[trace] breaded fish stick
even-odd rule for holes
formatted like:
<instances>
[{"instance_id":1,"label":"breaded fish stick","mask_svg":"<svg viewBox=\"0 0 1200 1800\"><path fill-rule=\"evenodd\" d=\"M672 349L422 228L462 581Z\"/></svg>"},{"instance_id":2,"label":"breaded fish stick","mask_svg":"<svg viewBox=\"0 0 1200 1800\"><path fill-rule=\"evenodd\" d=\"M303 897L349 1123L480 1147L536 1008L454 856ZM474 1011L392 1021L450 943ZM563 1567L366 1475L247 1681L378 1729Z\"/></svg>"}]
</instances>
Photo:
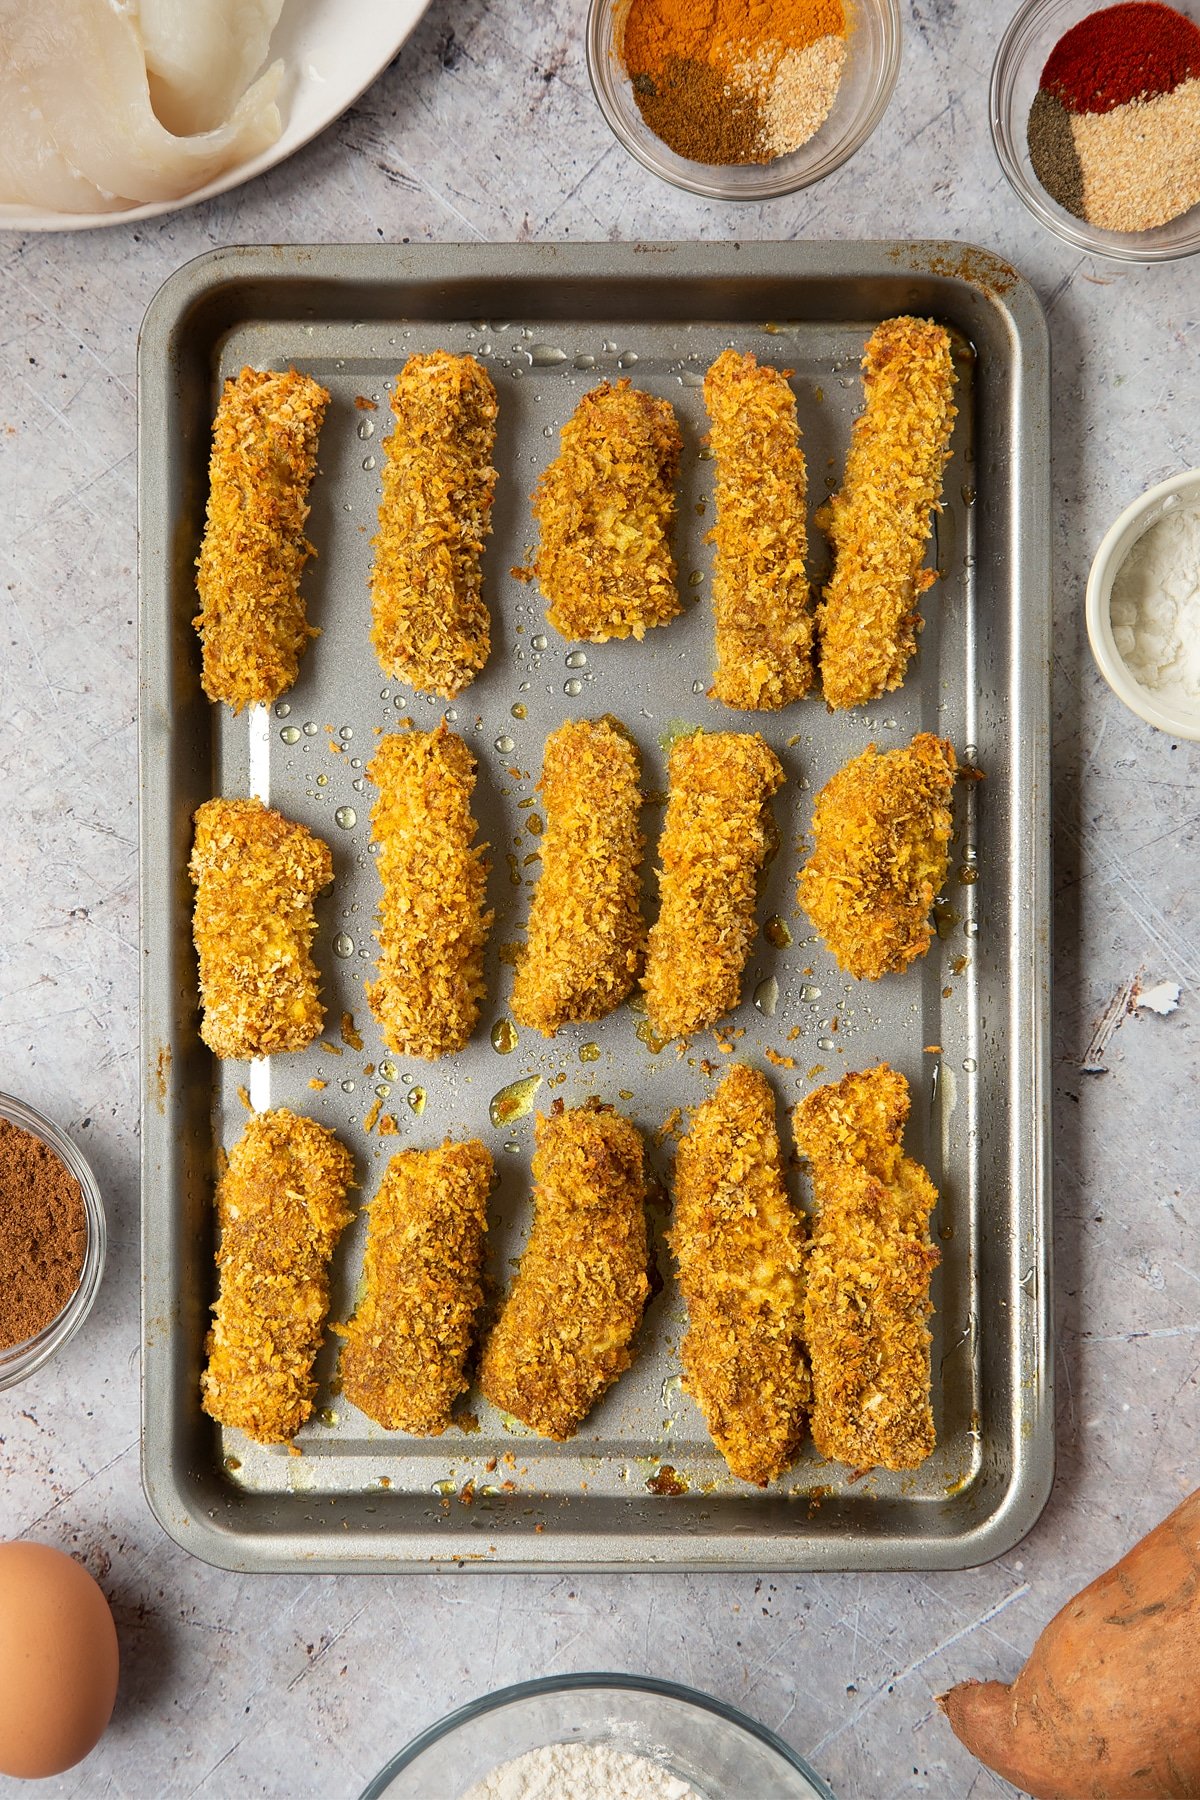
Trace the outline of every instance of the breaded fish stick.
<instances>
[{"instance_id":1,"label":"breaded fish stick","mask_svg":"<svg viewBox=\"0 0 1200 1800\"><path fill-rule=\"evenodd\" d=\"M317 444L330 394L315 381L295 371L258 371L247 367L225 383L214 424L206 527L197 564L201 610L193 622L200 635L203 652L202 685L207 696L240 711L246 704L275 702L296 681L300 658L316 631L309 626L299 585L303 567L314 551L303 533L309 512L308 493L316 468Z\"/></svg>"},{"instance_id":2,"label":"breaded fish stick","mask_svg":"<svg viewBox=\"0 0 1200 1800\"><path fill-rule=\"evenodd\" d=\"M465 1368L483 1295L481 1282L488 1197L494 1173L492 1156L480 1141L454 1143L448 1139L439 1149L407 1151L393 1157L369 1209L362 1296L348 1325L336 1328L345 1339L340 1364L342 1391L349 1401L384 1428L424 1435L440 1435L450 1422L452 1405L468 1385Z\"/></svg>"},{"instance_id":3,"label":"breaded fish stick","mask_svg":"<svg viewBox=\"0 0 1200 1800\"><path fill-rule=\"evenodd\" d=\"M773 1092L761 1072L737 1064L697 1111L675 1157L673 1226L669 1235L690 1320L681 1350L686 1389L702 1409L715 1442L736 1477L764 1486L789 1467L798 1453L811 1390L803 1346L803 1222L783 1187Z\"/></svg>"},{"instance_id":4,"label":"breaded fish stick","mask_svg":"<svg viewBox=\"0 0 1200 1800\"><path fill-rule=\"evenodd\" d=\"M569 1439L604 1392L633 1361L631 1346L649 1293L642 1140L633 1124L607 1107L591 1105L538 1118L533 1162L535 1215L531 1234L501 1315L485 1347L480 1374L482 1389L491 1403L545 1437Z\"/></svg>"},{"instance_id":5,"label":"breaded fish stick","mask_svg":"<svg viewBox=\"0 0 1200 1800\"><path fill-rule=\"evenodd\" d=\"M195 814L195 836L189 871L195 887L194 936L198 957L203 1041L220 1058L250 1058L303 1049L321 1032L325 1015L311 949L316 927L312 898L333 881L332 857L325 842L256 799L215 799L203 804Z\"/></svg>"},{"instance_id":6,"label":"breaded fish stick","mask_svg":"<svg viewBox=\"0 0 1200 1800\"><path fill-rule=\"evenodd\" d=\"M813 850L798 877L798 900L840 966L859 979L874 980L901 969L926 952L932 939L931 908L946 879L952 818L951 800L957 764L950 742L922 732L907 747L878 754L873 744L839 770L816 795L812 827Z\"/></svg>"},{"instance_id":7,"label":"breaded fish stick","mask_svg":"<svg viewBox=\"0 0 1200 1800\"><path fill-rule=\"evenodd\" d=\"M929 1283L940 1258L928 1235L929 1218L939 1196L923 1167L903 1152L902 1135L910 1104L907 1081L885 1064L818 1089L799 1105L793 1115L797 1147L809 1158L818 1213L808 1256L804 1327L813 1377L812 1436L819 1453L857 1468L912 1469L935 1448L930 1389Z\"/></svg>"},{"instance_id":8,"label":"breaded fish stick","mask_svg":"<svg viewBox=\"0 0 1200 1800\"><path fill-rule=\"evenodd\" d=\"M432 1059L463 1049L475 1027L484 990L483 949L493 913L485 908L488 865L482 847L471 847L478 826L469 809L477 764L466 743L443 724L431 733L412 731L384 737L365 773L381 791L371 815L382 891L379 913L377 980L367 985L367 997L389 1047L398 1053Z\"/></svg>"},{"instance_id":9,"label":"breaded fish stick","mask_svg":"<svg viewBox=\"0 0 1200 1800\"><path fill-rule=\"evenodd\" d=\"M562 431L560 453L545 470L533 495L533 512L540 529L540 548L530 568L513 573L535 576L546 600L548 621L564 638L598 643L632 636L640 641L648 628L665 624L681 610L671 540L675 508L674 488L683 441L670 402L632 388L627 378L612 384L604 382L583 396Z\"/></svg>"},{"instance_id":10,"label":"breaded fish stick","mask_svg":"<svg viewBox=\"0 0 1200 1800\"><path fill-rule=\"evenodd\" d=\"M411 357L395 381L390 403L395 425L384 445L385 460L371 586L373 605L372 642L384 673L419 690L451 699L463 691L486 665L490 648L490 616L482 598L481 556L490 525L497 472L492 465L498 404L491 377L473 357L439 352Z\"/></svg>"},{"instance_id":11,"label":"breaded fish stick","mask_svg":"<svg viewBox=\"0 0 1200 1800\"><path fill-rule=\"evenodd\" d=\"M854 424L842 488L816 515L835 551L834 567L818 611L822 685L827 704L835 710L864 704L901 685L916 645L919 597L936 580L933 572L922 568L934 512L940 510L943 477L956 410L952 398L956 380L948 332L931 321L903 316L884 321L869 338L863 361L866 408Z\"/></svg>"},{"instance_id":12,"label":"breaded fish stick","mask_svg":"<svg viewBox=\"0 0 1200 1800\"><path fill-rule=\"evenodd\" d=\"M708 370L703 391L711 424L709 442L716 459L716 523L708 538L716 545L713 589L717 662L712 693L729 708L776 711L807 692L811 684L814 623L807 572L806 467L797 421L796 403L785 372L758 364L754 355L725 350Z\"/></svg>"},{"instance_id":13,"label":"breaded fish stick","mask_svg":"<svg viewBox=\"0 0 1200 1800\"><path fill-rule=\"evenodd\" d=\"M742 975L754 937L757 879L776 841L767 802L784 781L784 773L773 751L755 734L697 732L676 741L669 756L669 796L660 843L660 912L649 933L647 966L643 982L651 1028L662 1040L685 1036L718 1020L739 1004Z\"/></svg>"},{"instance_id":14,"label":"breaded fish stick","mask_svg":"<svg viewBox=\"0 0 1200 1800\"><path fill-rule=\"evenodd\" d=\"M642 803L639 751L617 720L568 721L547 737L539 790L545 803L546 827L541 842L541 871L532 901L526 947L517 969L511 1006L518 1021L552 1037L564 1023L599 1020L613 1010L632 990L644 958L646 930L640 907L640 868L644 839L638 825Z\"/></svg>"},{"instance_id":15,"label":"breaded fish stick","mask_svg":"<svg viewBox=\"0 0 1200 1800\"><path fill-rule=\"evenodd\" d=\"M289 1442L311 1414L316 1385L311 1372L321 1342L329 1303L328 1263L351 1213L345 1201L354 1173L352 1156L331 1131L309 1119L282 1109L252 1116L231 1155L217 1192L219 1294L206 1344L208 1364L201 1377L203 1410L224 1426L235 1426L262 1444Z\"/></svg>"}]
</instances>

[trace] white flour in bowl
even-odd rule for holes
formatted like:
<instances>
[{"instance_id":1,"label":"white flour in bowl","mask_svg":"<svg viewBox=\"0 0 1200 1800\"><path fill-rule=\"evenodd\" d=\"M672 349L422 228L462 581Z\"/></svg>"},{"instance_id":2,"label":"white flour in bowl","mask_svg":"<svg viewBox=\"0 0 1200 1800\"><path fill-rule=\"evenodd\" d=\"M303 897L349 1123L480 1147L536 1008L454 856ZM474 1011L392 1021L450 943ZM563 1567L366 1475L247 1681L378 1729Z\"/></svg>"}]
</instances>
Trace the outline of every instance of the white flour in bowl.
<instances>
[{"instance_id":1,"label":"white flour in bowl","mask_svg":"<svg viewBox=\"0 0 1200 1800\"><path fill-rule=\"evenodd\" d=\"M1181 703L1189 709L1200 708L1200 505L1194 502L1165 507L1161 517L1134 544L1112 583L1110 613L1115 644L1130 674L1142 686L1169 702Z\"/></svg>"},{"instance_id":2,"label":"white flour in bowl","mask_svg":"<svg viewBox=\"0 0 1200 1800\"><path fill-rule=\"evenodd\" d=\"M648 1758L600 1744L550 1744L506 1762L470 1788L461 1800L705 1800L690 1784Z\"/></svg>"}]
</instances>

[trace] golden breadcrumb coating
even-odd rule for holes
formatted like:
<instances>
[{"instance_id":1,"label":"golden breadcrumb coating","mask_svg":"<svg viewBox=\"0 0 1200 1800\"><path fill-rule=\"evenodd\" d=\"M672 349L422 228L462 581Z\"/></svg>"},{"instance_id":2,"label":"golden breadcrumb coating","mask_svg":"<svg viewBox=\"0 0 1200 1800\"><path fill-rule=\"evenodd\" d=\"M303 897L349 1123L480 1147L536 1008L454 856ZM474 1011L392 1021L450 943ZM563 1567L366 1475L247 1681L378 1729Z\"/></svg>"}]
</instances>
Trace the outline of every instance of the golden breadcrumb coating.
<instances>
[{"instance_id":1,"label":"golden breadcrumb coating","mask_svg":"<svg viewBox=\"0 0 1200 1800\"><path fill-rule=\"evenodd\" d=\"M465 1369L483 1296L482 1275L488 1197L494 1174L492 1155L480 1141L455 1143L447 1139L439 1149L404 1151L392 1159L369 1209L361 1298L348 1325L334 1327L345 1338L340 1367L343 1396L384 1428L424 1435L440 1435L450 1422L452 1405L469 1384Z\"/></svg>"},{"instance_id":2,"label":"golden breadcrumb coating","mask_svg":"<svg viewBox=\"0 0 1200 1800\"><path fill-rule=\"evenodd\" d=\"M640 641L648 628L665 624L681 610L671 540L675 508L674 488L683 441L670 402L632 388L627 378L613 384L604 382L583 396L562 431L560 453L544 472L533 494L533 512L540 529L539 551L528 569L513 571L522 578L535 575L546 601L548 622L566 639L599 642L632 636Z\"/></svg>"},{"instance_id":3,"label":"golden breadcrumb coating","mask_svg":"<svg viewBox=\"0 0 1200 1800\"><path fill-rule=\"evenodd\" d=\"M818 611L822 686L828 706L836 709L861 705L901 685L916 645L919 597L935 580L934 572L921 568L935 512L941 510L942 481L956 409L952 400L956 379L948 332L931 321L904 316L884 321L869 338L863 358L865 409L854 424L842 488L815 516L834 549L834 567Z\"/></svg>"},{"instance_id":4,"label":"golden breadcrumb coating","mask_svg":"<svg viewBox=\"0 0 1200 1800\"><path fill-rule=\"evenodd\" d=\"M713 588L717 662L712 693L731 709L777 710L806 693L811 685L814 624L807 573L806 468L788 372L758 365L755 356L728 349L712 364L704 381L704 396L711 424L709 442L716 458L716 525L708 535L716 547Z\"/></svg>"},{"instance_id":5,"label":"golden breadcrumb coating","mask_svg":"<svg viewBox=\"0 0 1200 1800\"><path fill-rule=\"evenodd\" d=\"M205 1347L209 1362L201 1377L203 1410L224 1426L235 1426L262 1444L289 1442L311 1414L316 1385L311 1372L322 1338L329 1301L329 1261L351 1213L345 1199L355 1171L351 1155L330 1130L309 1119L284 1109L252 1115L231 1155L217 1191L219 1293Z\"/></svg>"},{"instance_id":6,"label":"golden breadcrumb coating","mask_svg":"<svg viewBox=\"0 0 1200 1800\"><path fill-rule=\"evenodd\" d=\"M957 764L951 743L928 733L918 733L907 747L878 754L873 743L839 770L817 794L812 825L813 850L798 877L798 900L839 965L857 978L873 980L902 969L927 951L933 935L931 908L946 879L952 818L951 800Z\"/></svg>"},{"instance_id":7,"label":"golden breadcrumb coating","mask_svg":"<svg viewBox=\"0 0 1200 1800\"><path fill-rule=\"evenodd\" d=\"M485 1346L480 1373L481 1387L491 1403L545 1437L560 1440L570 1437L605 1391L633 1361L631 1346L649 1294L647 1233L644 1209L643 1143L632 1123L607 1107L592 1104L537 1118L533 1166L535 1215L530 1237L501 1315Z\"/></svg>"},{"instance_id":8,"label":"golden breadcrumb coating","mask_svg":"<svg viewBox=\"0 0 1200 1800\"><path fill-rule=\"evenodd\" d=\"M395 425L384 446L382 493L371 580L373 607L372 642L384 673L419 690L452 699L463 691L486 665L490 649L490 618L482 596L481 556L488 533L497 472L492 465L498 405L492 378L473 357L439 352L411 357L395 381L390 403Z\"/></svg>"},{"instance_id":9,"label":"golden breadcrumb coating","mask_svg":"<svg viewBox=\"0 0 1200 1800\"><path fill-rule=\"evenodd\" d=\"M672 1244L690 1322L681 1350L686 1388L702 1409L714 1439L735 1476L763 1487L789 1467L798 1453L811 1392L803 1345L804 1220L789 1202L783 1181L773 1093L763 1074L744 1065L734 1065L713 1095L698 1108L675 1158Z\"/></svg>"},{"instance_id":10,"label":"golden breadcrumb coating","mask_svg":"<svg viewBox=\"0 0 1200 1800\"><path fill-rule=\"evenodd\" d=\"M776 756L757 734L697 732L676 741L669 756L669 796L660 843L660 912L649 934L646 973L642 980L652 1030L663 1040L684 1036L713 1023L739 1004L742 974L754 938L758 876L777 842L767 803L786 778Z\"/></svg>"},{"instance_id":11,"label":"golden breadcrumb coating","mask_svg":"<svg viewBox=\"0 0 1200 1800\"><path fill-rule=\"evenodd\" d=\"M638 826L642 803L639 751L618 721L606 717L595 721L568 721L547 737L539 789L545 804L546 824L541 843L541 868L530 911L526 947L518 963L511 1006L517 1020L552 1037L564 1023L599 1020L613 1010L632 990L644 958L646 930L640 907L640 870L644 838Z\"/></svg>"},{"instance_id":12,"label":"golden breadcrumb coating","mask_svg":"<svg viewBox=\"0 0 1200 1800\"><path fill-rule=\"evenodd\" d=\"M911 1099L905 1078L884 1064L818 1089L795 1109L794 1126L798 1149L809 1158L818 1213L807 1260L805 1331L812 1373L812 1437L820 1454L859 1469L877 1466L893 1470L916 1468L934 1449L930 1362L930 1278L941 1257L928 1238L928 1221L939 1196L923 1167L903 1152L902 1137Z\"/></svg>"},{"instance_id":13,"label":"golden breadcrumb coating","mask_svg":"<svg viewBox=\"0 0 1200 1800\"><path fill-rule=\"evenodd\" d=\"M391 1050L432 1060L464 1048L476 1023L484 991L483 950L493 915L485 906L488 865L482 846L471 847L478 826L469 809L477 762L465 743L443 723L433 733L410 731L384 737L365 773L381 791L372 813L377 869L382 888L379 913L377 981L367 984L367 998Z\"/></svg>"},{"instance_id":14,"label":"golden breadcrumb coating","mask_svg":"<svg viewBox=\"0 0 1200 1800\"><path fill-rule=\"evenodd\" d=\"M220 1058L251 1058L304 1049L321 1033L325 1016L311 950L316 927L312 898L334 880L331 853L323 840L255 799L215 799L203 804L195 815L195 834L189 872L195 886L194 939L198 955L203 1041Z\"/></svg>"},{"instance_id":15,"label":"golden breadcrumb coating","mask_svg":"<svg viewBox=\"0 0 1200 1800\"><path fill-rule=\"evenodd\" d=\"M295 371L258 371L247 367L225 383L214 424L206 527L197 564L201 610L193 621L202 641L202 686L210 699L227 703L236 713L248 704L274 702L296 681L301 656L316 631L309 626L299 584L304 565L315 552L303 533L309 512L308 493L316 468L317 444L330 394L315 381Z\"/></svg>"}]
</instances>

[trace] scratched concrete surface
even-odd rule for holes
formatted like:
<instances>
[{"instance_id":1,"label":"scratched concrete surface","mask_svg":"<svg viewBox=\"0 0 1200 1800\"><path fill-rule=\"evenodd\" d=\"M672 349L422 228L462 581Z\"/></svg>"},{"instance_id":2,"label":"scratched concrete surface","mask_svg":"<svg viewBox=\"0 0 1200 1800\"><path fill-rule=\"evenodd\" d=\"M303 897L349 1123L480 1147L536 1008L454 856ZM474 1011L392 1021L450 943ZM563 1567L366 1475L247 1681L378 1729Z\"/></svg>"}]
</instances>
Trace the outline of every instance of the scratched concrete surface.
<instances>
[{"instance_id":1,"label":"scratched concrete surface","mask_svg":"<svg viewBox=\"0 0 1200 1800\"><path fill-rule=\"evenodd\" d=\"M1083 585L1093 547L1115 513L1147 484L1200 460L1200 296L1194 263L1127 269L1075 253L1043 232L1008 192L987 139L985 89L1003 8L907 0L904 66L897 97L873 143L818 191L758 208L724 210L661 187L614 145L592 101L583 65L581 1L443 0L363 102L292 163L217 203L146 226L64 237L0 236L0 709L5 725L0 954L0 1085L47 1109L87 1147L107 1195L112 1231L108 1276L88 1330L54 1366L0 1400L0 1535L46 1538L83 1556L113 1599L124 1648L122 1691L110 1734L83 1767L39 1792L94 1796L350 1795L416 1729L488 1687L545 1672L607 1667L677 1676L741 1704L809 1755L842 1800L1011 1793L958 1749L932 1703L935 1693L964 1675L1012 1677L1047 1617L1193 1486L1200 1334L1200 1257L1195 1238L1200 971L1198 749L1153 732L1124 711L1094 672L1082 626ZM1049 309L1055 357L1055 1162L1058 1282L1059 1484L1043 1520L1014 1554L969 1574L822 1578L238 1578L205 1568L166 1540L143 1502L138 1472L134 385L136 331L146 302L173 267L216 244L274 241L727 237L947 235L995 246L1031 277ZM1097 1016L1136 971L1183 986L1176 1014L1129 1016L1108 1042L1103 1075L1079 1071Z\"/></svg>"}]
</instances>

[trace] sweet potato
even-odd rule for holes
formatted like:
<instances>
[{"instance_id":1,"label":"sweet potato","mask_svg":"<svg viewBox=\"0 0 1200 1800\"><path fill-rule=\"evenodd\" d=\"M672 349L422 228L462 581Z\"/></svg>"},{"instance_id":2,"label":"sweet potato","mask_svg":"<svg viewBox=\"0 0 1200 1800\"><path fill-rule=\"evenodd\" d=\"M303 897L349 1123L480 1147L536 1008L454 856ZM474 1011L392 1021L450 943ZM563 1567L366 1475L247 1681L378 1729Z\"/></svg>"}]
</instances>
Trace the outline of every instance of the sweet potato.
<instances>
[{"instance_id":1,"label":"sweet potato","mask_svg":"<svg viewBox=\"0 0 1200 1800\"><path fill-rule=\"evenodd\" d=\"M1200 1793L1200 1494L1198 1490L1111 1568L1067 1604L1043 1630L1022 1672L1011 1686L993 1681L962 1683L937 1700L957 1736L980 1761L1037 1800L1196 1800Z\"/></svg>"}]
</instances>

